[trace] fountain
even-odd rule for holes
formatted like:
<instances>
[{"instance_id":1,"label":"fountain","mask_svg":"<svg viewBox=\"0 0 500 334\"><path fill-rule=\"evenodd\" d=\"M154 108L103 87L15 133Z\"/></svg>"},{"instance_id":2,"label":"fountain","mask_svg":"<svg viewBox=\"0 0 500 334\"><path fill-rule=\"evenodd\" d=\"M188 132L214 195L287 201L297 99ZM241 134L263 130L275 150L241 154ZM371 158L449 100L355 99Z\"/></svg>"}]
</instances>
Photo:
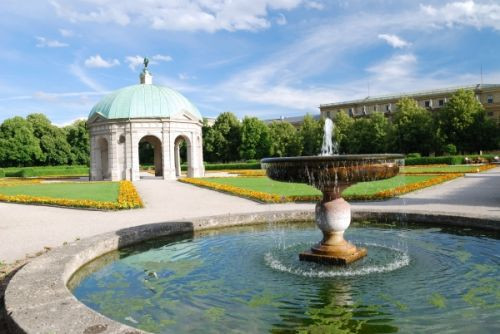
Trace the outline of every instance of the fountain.
<instances>
[{"instance_id":1,"label":"fountain","mask_svg":"<svg viewBox=\"0 0 500 334\"><path fill-rule=\"evenodd\" d=\"M366 249L357 247L343 238L344 232L349 227L351 219L351 211L349 203L342 198L342 191L354 183L386 179L397 175L399 171L398 160L403 159L403 155L397 154L341 155L335 154L338 152L336 143L332 142L332 136L334 125L331 119L327 118L325 122L323 144L320 156L309 156L274 158L264 158L261 162L266 169L269 178L278 181L301 183L306 183L315 187L323 193L323 199L316 206L316 224L323 234L323 240L308 251L300 253L299 258L303 261L309 261L327 264L346 265L362 258L367 255Z\"/></svg>"}]
</instances>

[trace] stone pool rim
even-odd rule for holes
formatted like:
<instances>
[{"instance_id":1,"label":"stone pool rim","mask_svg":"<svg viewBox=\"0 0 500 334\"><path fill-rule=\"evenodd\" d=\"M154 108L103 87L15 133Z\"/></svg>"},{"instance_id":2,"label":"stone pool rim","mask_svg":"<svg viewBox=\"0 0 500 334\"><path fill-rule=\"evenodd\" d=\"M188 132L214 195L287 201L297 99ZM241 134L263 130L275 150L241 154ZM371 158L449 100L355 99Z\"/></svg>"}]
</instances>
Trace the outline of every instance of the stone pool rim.
<instances>
[{"instance_id":1,"label":"stone pool rim","mask_svg":"<svg viewBox=\"0 0 500 334\"><path fill-rule=\"evenodd\" d=\"M284 221L297 222L314 219L314 210L290 210L292 211L270 212L213 216L184 220L141 225L103 234L73 242L57 248L33 260L16 273L10 282L5 293L5 307L9 330L13 333L82 333L87 334L110 333L136 334L145 332L110 319L80 303L67 287L68 281L79 268L96 258L112 251L147 240L161 237L210 229L272 222L276 223ZM473 229L500 231L500 222L499 218L478 217L436 212L386 212L352 208L353 220L374 219L382 221L397 221L420 225L467 227Z\"/></svg>"}]
</instances>

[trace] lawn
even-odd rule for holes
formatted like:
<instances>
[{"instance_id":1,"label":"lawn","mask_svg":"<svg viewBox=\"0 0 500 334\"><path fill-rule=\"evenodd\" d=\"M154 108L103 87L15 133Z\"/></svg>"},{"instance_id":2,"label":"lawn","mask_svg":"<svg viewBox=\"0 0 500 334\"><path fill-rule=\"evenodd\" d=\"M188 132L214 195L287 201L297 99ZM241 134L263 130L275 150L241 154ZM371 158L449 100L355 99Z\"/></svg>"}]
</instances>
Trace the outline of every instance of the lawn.
<instances>
[{"instance_id":1,"label":"lawn","mask_svg":"<svg viewBox=\"0 0 500 334\"><path fill-rule=\"evenodd\" d=\"M223 184L255 191L269 193L284 196L308 196L321 195L320 191L313 187L305 184L290 183L274 181L266 177L215 177L211 178L204 178L204 180L215 183ZM370 195L382 191L405 185L425 181L434 178L436 175L399 175L389 179L376 181L359 183L351 186L342 193L345 195L353 196L360 195Z\"/></svg>"},{"instance_id":2,"label":"lawn","mask_svg":"<svg viewBox=\"0 0 500 334\"><path fill-rule=\"evenodd\" d=\"M301 184L281 182L274 181L266 177L213 177L209 178L197 179L188 178L180 179L181 182L190 183L196 185L269 203L301 201L315 201L321 198L321 193L313 187L305 184ZM451 174L429 175L405 175L401 174L395 177L388 179L376 181L359 183L347 188L343 193L343 197L349 200L378 200L385 199L450 180L462 174Z\"/></svg>"},{"instance_id":3,"label":"lawn","mask_svg":"<svg viewBox=\"0 0 500 334\"><path fill-rule=\"evenodd\" d=\"M419 183L425 181L430 180L436 177L435 175L398 175L392 178L383 180L368 182L364 182L355 184L346 189L343 193L344 196L371 195L375 194L379 192L389 190L394 188L411 184Z\"/></svg>"},{"instance_id":4,"label":"lawn","mask_svg":"<svg viewBox=\"0 0 500 334\"><path fill-rule=\"evenodd\" d=\"M266 177L210 177L202 179L210 182L233 186L250 190L269 193L284 196L308 196L321 195L321 192L316 189L315 188L305 184L290 183L274 181Z\"/></svg>"},{"instance_id":5,"label":"lawn","mask_svg":"<svg viewBox=\"0 0 500 334\"><path fill-rule=\"evenodd\" d=\"M108 202L117 202L119 191L119 182L65 182L63 183L50 183L28 184L22 184L6 186L0 186L0 194L11 196L24 195L38 197L42 197L59 198L77 200L88 200Z\"/></svg>"},{"instance_id":6,"label":"lawn","mask_svg":"<svg viewBox=\"0 0 500 334\"><path fill-rule=\"evenodd\" d=\"M441 165L435 166L430 165L426 166L406 166L401 168L400 171L402 173L475 173L485 169L485 167L491 167L487 165L486 166L464 165Z\"/></svg>"}]
</instances>

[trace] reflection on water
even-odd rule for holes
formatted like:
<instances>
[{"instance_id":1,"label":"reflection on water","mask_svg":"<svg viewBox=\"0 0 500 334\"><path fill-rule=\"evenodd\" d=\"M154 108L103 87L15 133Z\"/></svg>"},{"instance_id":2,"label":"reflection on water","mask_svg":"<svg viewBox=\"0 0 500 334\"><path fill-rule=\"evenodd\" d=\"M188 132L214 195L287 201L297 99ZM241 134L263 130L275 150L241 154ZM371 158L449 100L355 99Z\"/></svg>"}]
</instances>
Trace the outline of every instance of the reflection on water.
<instances>
[{"instance_id":1,"label":"reflection on water","mask_svg":"<svg viewBox=\"0 0 500 334\"><path fill-rule=\"evenodd\" d=\"M349 267L329 267L298 261L297 253L318 240L320 232L310 224L279 225L234 228L152 241L107 255L84 267L68 284L77 298L90 307L116 320L144 330L159 333L201 332L206 333L234 332L245 333L350 333L475 332L480 333L499 332L500 298L500 243L495 235L447 229L445 234L440 228L402 228L394 225L355 224L348 232L347 238L368 248L369 256Z\"/></svg>"}]
</instances>

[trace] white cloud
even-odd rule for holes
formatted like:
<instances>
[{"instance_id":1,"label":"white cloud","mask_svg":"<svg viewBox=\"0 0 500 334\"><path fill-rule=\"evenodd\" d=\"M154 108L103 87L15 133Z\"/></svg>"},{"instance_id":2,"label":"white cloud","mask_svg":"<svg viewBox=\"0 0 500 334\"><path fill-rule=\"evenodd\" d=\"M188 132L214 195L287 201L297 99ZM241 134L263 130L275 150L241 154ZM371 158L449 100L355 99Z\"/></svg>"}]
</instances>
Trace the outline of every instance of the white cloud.
<instances>
[{"instance_id":1,"label":"white cloud","mask_svg":"<svg viewBox=\"0 0 500 334\"><path fill-rule=\"evenodd\" d=\"M66 29L61 29L63 28L59 29L59 31L61 35L61 36L66 37L70 37L74 36L74 32L72 30Z\"/></svg>"},{"instance_id":2,"label":"white cloud","mask_svg":"<svg viewBox=\"0 0 500 334\"><path fill-rule=\"evenodd\" d=\"M280 13L279 13L277 18L275 19L277 20L275 20L278 25L285 25L287 24L287 20L284 14Z\"/></svg>"},{"instance_id":3,"label":"white cloud","mask_svg":"<svg viewBox=\"0 0 500 334\"><path fill-rule=\"evenodd\" d=\"M484 3L480 3L470 0L468 1L463 1L451 2L439 7L435 7L431 5L420 5L421 11L425 16L426 14L428 20L438 25L442 24L447 26L462 25L472 26L479 29L487 27L490 27L496 30L500 30L500 3L496 2Z\"/></svg>"},{"instance_id":4,"label":"white cloud","mask_svg":"<svg viewBox=\"0 0 500 334\"><path fill-rule=\"evenodd\" d=\"M306 8L317 9L315 10L320 10L324 9L324 5L321 3L317 1L307 1L305 4Z\"/></svg>"},{"instance_id":5,"label":"white cloud","mask_svg":"<svg viewBox=\"0 0 500 334\"><path fill-rule=\"evenodd\" d=\"M408 46L411 44L396 35L390 34L380 34L379 33L378 38L383 40L387 42L390 45L395 48L403 48Z\"/></svg>"},{"instance_id":6,"label":"white cloud","mask_svg":"<svg viewBox=\"0 0 500 334\"><path fill-rule=\"evenodd\" d=\"M43 48L43 47L56 48L67 47L70 45L66 43L65 43L55 40L48 39L44 37L36 36L37 42L36 47Z\"/></svg>"},{"instance_id":7,"label":"white cloud","mask_svg":"<svg viewBox=\"0 0 500 334\"><path fill-rule=\"evenodd\" d=\"M379 81L385 82L390 81L397 82L394 80L404 78L412 74L417 63L417 58L412 54L398 54L373 66L369 67L367 70L373 74L375 79Z\"/></svg>"},{"instance_id":8,"label":"white cloud","mask_svg":"<svg viewBox=\"0 0 500 334\"><path fill-rule=\"evenodd\" d=\"M118 59L112 59L106 60L102 58L99 54L94 55L96 56L92 56L86 59L84 63L86 67L93 68L108 68L116 66L120 64L120 63Z\"/></svg>"},{"instance_id":9,"label":"white cloud","mask_svg":"<svg viewBox=\"0 0 500 334\"><path fill-rule=\"evenodd\" d=\"M160 61L167 62L172 61L172 57L165 55L158 54L151 57L153 65L155 62L156 61Z\"/></svg>"},{"instance_id":10,"label":"white cloud","mask_svg":"<svg viewBox=\"0 0 500 334\"><path fill-rule=\"evenodd\" d=\"M191 75L184 73L179 73L178 76L180 80L187 80L196 79L196 76Z\"/></svg>"},{"instance_id":11,"label":"white cloud","mask_svg":"<svg viewBox=\"0 0 500 334\"><path fill-rule=\"evenodd\" d=\"M125 62L129 64L129 68L134 71L136 70L138 66L142 66L144 62L144 56L136 55L134 56L128 56L125 58ZM148 63L153 64L157 64L160 62L169 62L173 60L171 56L165 55L157 54L149 58L150 62Z\"/></svg>"},{"instance_id":12,"label":"white cloud","mask_svg":"<svg viewBox=\"0 0 500 334\"><path fill-rule=\"evenodd\" d=\"M85 85L95 91L100 92L105 91L107 90L96 81L87 75L87 73L81 67L76 64L72 64L69 68L70 73L74 75L77 78Z\"/></svg>"},{"instance_id":13,"label":"white cloud","mask_svg":"<svg viewBox=\"0 0 500 334\"><path fill-rule=\"evenodd\" d=\"M119 2L113 0L75 1L70 3L53 0L51 2L58 15L73 22L82 22L113 23L124 26L128 25L133 22L145 22L153 29L181 31L201 31L214 32L220 30L234 31L241 30L255 31L268 28L271 24L268 17L270 11L283 10L291 10L303 4L310 7L319 9L322 5L316 1L292 0L274 0L232 1L210 0L177 1L149 0L147 4L134 0L123 0Z\"/></svg>"},{"instance_id":14,"label":"white cloud","mask_svg":"<svg viewBox=\"0 0 500 334\"><path fill-rule=\"evenodd\" d=\"M135 56L128 56L125 58L125 62L129 64L129 68L134 71L135 71L138 66L142 65L144 61L144 57L137 55Z\"/></svg>"}]
</instances>

